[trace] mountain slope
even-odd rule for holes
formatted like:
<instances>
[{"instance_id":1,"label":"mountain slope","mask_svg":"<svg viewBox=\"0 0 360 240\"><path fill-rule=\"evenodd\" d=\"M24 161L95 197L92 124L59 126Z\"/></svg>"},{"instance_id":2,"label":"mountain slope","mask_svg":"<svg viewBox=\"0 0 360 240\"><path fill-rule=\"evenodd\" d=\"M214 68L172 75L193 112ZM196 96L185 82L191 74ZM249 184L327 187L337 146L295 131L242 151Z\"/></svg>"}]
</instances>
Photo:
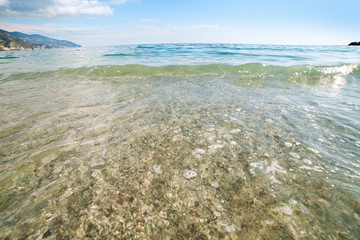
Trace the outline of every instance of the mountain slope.
<instances>
[{"instance_id":1,"label":"mountain slope","mask_svg":"<svg viewBox=\"0 0 360 240\"><path fill-rule=\"evenodd\" d=\"M64 40L59 40L47 37L37 34L30 35L19 32L10 32L0 29L0 50L9 50L9 48L18 50L29 49L49 48L53 48L76 47L81 47L81 46L72 42Z\"/></svg>"},{"instance_id":2,"label":"mountain slope","mask_svg":"<svg viewBox=\"0 0 360 240\"><path fill-rule=\"evenodd\" d=\"M19 32L10 32L11 35L26 41L35 46L48 45L50 45L57 48L66 47L81 47L81 46L72 42L64 40L59 40L47 37L37 34L30 35Z\"/></svg>"},{"instance_id":3,"label":"mountain slope","mask_svg":"<svg viewBox=\"0 0 360 240\"><path fill-rule=\"evenodd\" d=\"M17 49L22 50L27 49L31 49L33 48L32 44L29 43L23 40L13 36L5 32L0 31L0 50L4 50Z\"/></svg>"}]
</instances>

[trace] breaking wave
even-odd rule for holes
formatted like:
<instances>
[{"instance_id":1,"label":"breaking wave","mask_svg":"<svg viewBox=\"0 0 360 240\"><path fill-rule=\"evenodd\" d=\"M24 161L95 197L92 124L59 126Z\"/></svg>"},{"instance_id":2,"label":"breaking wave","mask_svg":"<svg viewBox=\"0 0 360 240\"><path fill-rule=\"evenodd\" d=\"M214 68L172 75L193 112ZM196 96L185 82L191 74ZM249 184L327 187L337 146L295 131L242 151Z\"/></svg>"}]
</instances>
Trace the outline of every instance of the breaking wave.
<instances>
[{"instance_id":1,"label":"breaking wave","mask_svg":"<svg viewBox=\"0 0 360 240\"><path fill-rule=\"evenodd\" d=\"M354 64L346 64L338 66L281 66L269 65L258 63L251 63L235 66L218 64L206 65L180 65L157 67L142 65L105 65L88 67L72 68L64 68L52 71L24 73L20 73L9 75L5 80L28 79L47 77L45 78L54 77L89 78L95 80L99 79L132 77L147 78L155 77L164 78L177 78L178 81L180 77L186 79L190 77L209 76L225 78L236 81L239 85L243 82L250 83L257 83L261 82L265 84L268 82L276 80L294 84L323 85L339 82L339 79L344 82L350 76L357 78L360 76L360 70L358 65ZM115 56L126 56L121 54Z\"/></svg>"}]
</instances>

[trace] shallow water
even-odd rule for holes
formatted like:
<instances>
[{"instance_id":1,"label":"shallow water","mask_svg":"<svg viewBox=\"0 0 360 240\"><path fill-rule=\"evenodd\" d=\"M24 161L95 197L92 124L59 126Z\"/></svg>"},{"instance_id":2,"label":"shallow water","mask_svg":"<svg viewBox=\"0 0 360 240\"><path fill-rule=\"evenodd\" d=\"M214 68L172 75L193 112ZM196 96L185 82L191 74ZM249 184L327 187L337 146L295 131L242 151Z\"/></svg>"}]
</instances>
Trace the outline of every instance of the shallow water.
<instances>
[{"instance_id":1,"label":"shallow water","mask_svg":"<svg viewBox=\"0 0 360 240\"><path fill-rule=\"evenodd\" d=\"M84 67L64 65L66 53L71 60L77 49L55 50L60 57L52 63L29 70L45 51L16 52L17 58L9 58L5 61L22 61L30 54L35 55L21 71L16 69L16 62L0 65L10 67L3 74L0 85L1 116L0 124L0 238L22 239L95 239L103 238L154 239L357 239L360 234L360 78L359 63L352 60L327 66L323 61L316 65L306 64L247 63L240 55L236 59L245 63L235 66L230 58L219 64L205 64L209 61L220 61L217 57L200 62L205 50L197 45L179 45L176 53L190 51L198 64L181 65L182 57L175 66L159 66L153 52L147 65L121 65L121 59L106 60L125 56L103 56L125 47L100 48L93 51L100 53L97 60ZM171 53L173 46L161 48L147 45L127 48L158 52L162 61L171 63L177 59ZM256 52L256 45L247 50L248 46L220 45L221 52L244 51ZM312 56L332 54L341 47L314 47ZM281 55L280 46L268 46L267 55ZM328 61L343 61L344 54L337 58L329 58ZM307 52L306 48L298 47L297 52ZM115 61L110 65L103 65L104 61ZM263 62L256 57L250 62ZM221 53L215 56L233 55Z\"/></svg>"}]
</instances>

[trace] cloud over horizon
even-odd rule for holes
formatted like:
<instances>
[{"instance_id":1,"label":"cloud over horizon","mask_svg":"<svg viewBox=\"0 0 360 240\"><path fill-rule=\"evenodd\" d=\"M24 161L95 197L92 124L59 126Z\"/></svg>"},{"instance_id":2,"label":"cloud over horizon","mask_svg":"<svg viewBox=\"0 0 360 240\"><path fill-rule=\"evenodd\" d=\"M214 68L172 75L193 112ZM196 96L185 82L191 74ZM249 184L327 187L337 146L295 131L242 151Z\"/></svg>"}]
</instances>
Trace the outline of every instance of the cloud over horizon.
<instances>
[{"instance_id":1,"label":"cloud over horizon","mask_svg":"<svg viewBox=\"0 0 360 240\"><path fill-rule=\"evenodd\" d=\"M359 25L356 18L360 2L353 0L352 5L345 5L340 2L332 5L319 3L306 0L308 4L315 4L310 10L305 3L293 3L283 0L277 0L276 4L256 4L252 1L246 3L238 0L230 0L225 4L217 0L179 1L127 0L0 0L0 28L10 31L18 31L30 34L39 33L50 37L67 39L77 41L82 45L103 45L141 43L176 42L212 42L245 43L296 44L341 44L359 39ZM332 13L335 9L344 15L336 18Z\"/></svg>"},{"instance_id":2,"label":"cloud over horizon","mask_svg":"<svg viewBox=\"0 0 360 240\"><path fill-rule=\"evenodd\" d=\"M8 0L0 0L0 6L7 6L8 4Z\"/></svg>"},{"instance_id":3,"label":"cloud over horizon","mask_svg":"<svg viewBox=\"0 0 360 240\"><path fill-rule=\"evenodd\" d=\"M70 17L74 17L82 15L112 15L113 11L107 3L101 2L97 0L34 0L30 1L24 0L0 0L0 6L3 6L0 9L0 16L13 17L47 18Z\"/></svg>"},{"instance_id":4,"label":"cloud over horizon","mask_svg":"<svg viewBox=\"0 0 360 240\"><path fill-rule=\"evenodd\" d=\"M110 4L119 5L120 4L124 4L128 2L137 2L141 0L112 0L108 3Z\"/></svg>"}]
</instances>

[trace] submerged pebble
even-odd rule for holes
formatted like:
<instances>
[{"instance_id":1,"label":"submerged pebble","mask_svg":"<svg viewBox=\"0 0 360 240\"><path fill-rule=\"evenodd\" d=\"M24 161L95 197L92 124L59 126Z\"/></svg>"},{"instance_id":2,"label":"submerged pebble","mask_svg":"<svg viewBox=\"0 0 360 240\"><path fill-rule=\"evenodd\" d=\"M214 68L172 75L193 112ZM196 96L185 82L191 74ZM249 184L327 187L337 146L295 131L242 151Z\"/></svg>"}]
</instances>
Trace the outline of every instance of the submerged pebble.
<instances>
[{"instance_id":1,"label":"submerged pebble","mask_svg":"<svg viewBox=\"0 0 360 240\"><path fill-rule=\"evenodd\" d=\"M93 167L103 166L105 164L103 160L101 159L92 159L90 162L90 166Z\"/></svg>"},{"instance_id":2,"label":"submerged pebble","mask_svg":"<svg viewBox=\"0 0 360 240\"><path fill-rule=\"evenodd\" d=\"M233 224L225 226L225 231L229 233L234 233L237 229L235 225Z\"/></svg>"},{"instance_id":3,"label":"submerged pebble","mask_svg":"<svg viewBox=\"0 0 360 240\"><path fill-rule=\"evenodd\" d=\"M223 148L223 145L219 144L216 144L208 146L209 149L219 149Z\"/></svg>"},{"instance_id":4,"label":"submerged pebble","mask_svg":"<svg viewBox=\"0 0 360 240\"><path fill-rule=\"evenodd\" d=\"M282 212L287 215L292 215L293 214L293 210L288 206L284 206L283 208L282 206Z\"/></svg>"},{"instance_id":5,"label":"submerged pebble","mask_svg":"<svg viewBox=\"0 0 360 240\"><path fill-rule=\"evenodd\" d=\"M158 165L156 164L152 166L153 169L155 173L159 175L162 174L161 165Z\"/></svg>"},{"instance_id":6,"label":"submerged pebble","mask_svg":"<svg viewBox=\"0 0 360 240\"><path fill-rule=\"evenodd\" d=\"M194 178L197 177L197 173L196 172L191 170L187 170L186 172L185 170L184 177L189 180Z\"/></svg>"},{"instance_id":7,"label":"submerged pebble","mask_svg":"<svg viewBox=\"0 0 360 240\"><path fill-rule=\"evenodd\" d=\"M312 148L308 148L308 150L309 150L315 153L315 154L319 154L320 152L317 150Z\"/></svg>"},{"instance_id":8,"label":"submerged pebble","mask_svg":"<svg viewBox=\"0 0 360 240\"><path fill-rule=\"evenodd\" d=\"M219 181L214 180L216 181L211 182L211 186L215 188L218 188L220 186L218 182Z\"/></svg>"},{"instance_id":9,"label":"submerged pebble","mask_svg":"<svg viewBox=\"0 0 360 240\"><path fill-rule=\"evenodd\" d=\"M54 174L59 173L62 171L63 167L64 166L60 166L56 168L53 172Z\"/></svg>"},{"instance_id":10,"label":"submerged pebble","mask_svg":"<svg viewBox=\"0 0 360 240\"><path fill-rule=\"evenodd\" d=\"M221 216L221 213L217 211L214 210L213 212L215 217L218 218Z\"/></svg>"},{"instance_id":11,"label":"submerged pebble","mask_svg":"<svg viewBox=\"0 0 360 240\"><path fill-rule=\"evenodd\" d=\"M205 154L205 150L204 149L196 148L195 151L196 152L200 154Z\"/></svg>"},{"instance_id":12,"label":"submerged pebble","mask_svg":"<svg viewBox=\"0 0 360 240\"><path fill-rule=\"evenodd\" d=\"M298 159L300 159L300 155L298 153L290 152L290 155L295 158Z\"/></svg>"},{"instance_id":13,"label":"submerged pebble","mask_svg":"<svg viewBox=\"0 0 360 240\"><path fill-rule=\"evenodd\" d=\"M234 129L229 132L231 133L237 133L241 131L240 129Z\"/></svg>"},{"instance_id":14,"label":"submerged pebble","mask_svg":"<svg viewBox=\"0 0 360 240\"><path fill-rule=\"evenodd\" d=\"M307 164L310 165L312 165L312 161L311 161L307 159L302 160Z\"/></svg>"}]
</instances>

